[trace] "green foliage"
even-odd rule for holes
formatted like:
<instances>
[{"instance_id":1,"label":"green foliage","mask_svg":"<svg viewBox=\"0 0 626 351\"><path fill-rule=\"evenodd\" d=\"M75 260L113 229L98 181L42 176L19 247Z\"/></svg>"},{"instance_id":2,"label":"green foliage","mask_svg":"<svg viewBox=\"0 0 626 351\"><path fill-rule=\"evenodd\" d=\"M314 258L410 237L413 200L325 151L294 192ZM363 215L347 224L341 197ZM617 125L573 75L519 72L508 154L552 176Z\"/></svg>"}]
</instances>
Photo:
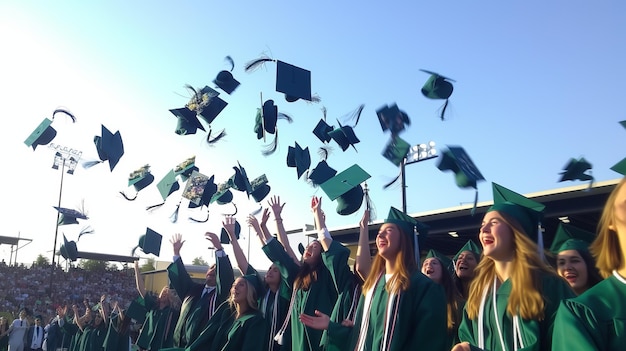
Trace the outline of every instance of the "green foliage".
<instances>
[{"instance_id":1,"label":"green foliage","mask_svg":"<svg viewBox=\"0 0 626 351\"><path fill-rule=\"evenodd\" d=\"M50 260L46 257L45 257L41 254L39 254L36 259L35 261L35 265L38 266L47 266L50 264Z\"/></svg>"},{"instance_id":2,"label":"green foliage","mask_svg":"<svg viewBox=\"0 0 626 351\"><path fill-rule=\"evenodd\" d=\"M144 264L140 266L140 272L143 272L152 271L156 270L155 261L155 259L153 258L148 258Z\"/></svg>"},{"instance_id":3,"label":"green foliage","mask_svg":"<svg viewBox=\"0 0 626 351\"><path fill-rule=\"evenodd\" d=\"M197 257L192 260L192 265L195 265L206 266L209 264L201 257Z\"/></svg>"},{"instance_id":4,"label":"green foliage","mask_svg":"<svg viewBox=\"0 0 626 351\"><path fill-rule=\"evenodd\" d=\"M78 265L78 267L79 267L87 271L95 272L108 270L107 269L109 265L110 264L106 261L93 260L85 259L81 259Z\"/></svg>"}]
</instances>

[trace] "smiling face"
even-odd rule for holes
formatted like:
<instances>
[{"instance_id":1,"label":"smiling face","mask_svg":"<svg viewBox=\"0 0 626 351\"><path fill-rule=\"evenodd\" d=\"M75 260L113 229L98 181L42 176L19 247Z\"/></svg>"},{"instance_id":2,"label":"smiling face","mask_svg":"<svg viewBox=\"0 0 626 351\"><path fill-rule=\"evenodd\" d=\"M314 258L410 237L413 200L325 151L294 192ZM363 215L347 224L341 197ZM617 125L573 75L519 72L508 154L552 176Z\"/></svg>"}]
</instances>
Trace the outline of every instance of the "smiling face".
<instances>
[{"instance_id":1,"label":"smiling face","mask_svg":"<svg viewBox=\"0 0 626 351\"><path fill-rule=\"evenodd\" d=\"M378 251L378 254L387 259L396 255L397 255L400 250L401 240L401 233L399 230L398 226L392 223L385 223L381 225L376 238L376 243Z\"/></svg>"},{"instance_id":2,"label":"smiling face","mask_svg":"<svg viewBox=\"0 0 626 351\"><path fill-rule=\"evenodd\" d=\"M272 264L268 270L265 275L265 280L266 284L271 287L276 286L280 283L281 277L280 272L278 268L275 264Z\"/></svg>"},{"instance_id":3,"label":"smiling face","mask_svg":"<svg viewBox=\"0 0 626 351\"><path fill-rule=\"evenodd\" d=\"M455 272L458 278L463 279L461 280L468 279L472 279L474 276L474 270L478 263L475 254L472 252L467 250L461 252L458 257L455 264Z\"/></svg>"},{"instance_id":4,"label":"smiling face","mask_svg":"<svg viewBox=\"0 0 626 351\"><path fill-rule=\"evenodd\" d=\"M239 305L243 305L247 304L248 285L245 279L240 277L235 280L232 286L230 291L231 295L231 299L234 303Z\"/></svg>"},{"instance_id":5,"label":"smiling face","mask_svg":"<svg viewBox=\"0 0 626 351\"><path fill-rule=\"evenodd\" d=\"M314 266L321 262L321 257L322 249L321 244L317 241L312 241L306 248L303 254L302 258L304 262L310 265Z\"/></svg>"},{"instance_id":6,"label":"smiling face","mask_svg":"<svg viewBox=\"0 0 626 351\"><path fill-rule=\"evenodd\" d=\"M510 261L514 256L515 250L513 229L506 223L498 211L491 211L486 213L481 226L479 235L480 241L483 247L483 255L497 261Z\"/></svg>"},{"instance_id":7,"label":"smiling face","mask_svg":"<svg viewBox=\"0 0 626 351\"><path fill-rule=\"evenodd\" d=\"M421 270L423 274L427 276L432 280L438 283L441 283L442 276L443 272L443 268L440 261L436 257L432 257L426 259L423 263Z\"/></svg>"},{"instance_id":8,"label":"smiling face","mask_svg":"<svg viewBox=\"0 0 626 351\"><path fill-rule=\"evenodd\" d=\"M577 250L565 250L558 253L557 258L557 271L559 275L567 280L571 288L578 294L584 292L588 287L589 278L587 266L583 258Z\"/></svg>"}]
</instances>

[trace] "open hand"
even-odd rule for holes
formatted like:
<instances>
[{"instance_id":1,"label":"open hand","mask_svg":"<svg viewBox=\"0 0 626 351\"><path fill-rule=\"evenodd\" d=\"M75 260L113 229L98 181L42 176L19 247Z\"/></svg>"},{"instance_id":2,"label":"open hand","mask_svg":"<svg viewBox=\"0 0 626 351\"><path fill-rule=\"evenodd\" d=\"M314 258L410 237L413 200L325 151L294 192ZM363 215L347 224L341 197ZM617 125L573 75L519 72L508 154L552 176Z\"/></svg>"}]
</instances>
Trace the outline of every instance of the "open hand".
<instances>
[{"instance_id":1,"label":"open hand","mask_svg":"<svg viewBox=\"0 0 626 351\"><path fill-rule=\"evenodd\" d=\"M314 329L321 330L327 330L329 325L330 320L329 316L323 313L318 310L315 310L315 316L311 316L306 314L300 314L299 318L301 322L305 325Z\"/></svg>"}]
</instances>

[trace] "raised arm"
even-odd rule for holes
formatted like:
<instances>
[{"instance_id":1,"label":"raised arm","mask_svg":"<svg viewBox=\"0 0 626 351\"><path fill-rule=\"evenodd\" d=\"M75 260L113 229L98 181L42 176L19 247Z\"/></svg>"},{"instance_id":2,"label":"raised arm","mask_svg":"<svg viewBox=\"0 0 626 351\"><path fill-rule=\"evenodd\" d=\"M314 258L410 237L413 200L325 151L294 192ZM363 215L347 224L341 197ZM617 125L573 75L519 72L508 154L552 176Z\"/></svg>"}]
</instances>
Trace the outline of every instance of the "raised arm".
<instances>
[{"instance_id":1,"label":"raised arm","mask_svg":"<svg viewBox=\"0 0 626 351\"><path fill-rule=\"evenodd\" d=\"M356 255L355 269L356 273L360 276L363 281L365 281L370 271L372 261L369 246L369 230L370 210L366 209L361 220L359 224L360 228L359 237Z\"/></svg>"},{"instance_id":2,"label":"raised arm","mask_svg":"<svg viewBox=\"0 0 626 351\"><path fill-rule=\"evenodd\" d=\"M228 256L224 251L219 238L215 233L209 232L205 232L205 238L211 242L216 250L215 254L216 260L216 285L218 296L217 301L220 303L226 300L230 292L230 289L234 281L234 273Z\"/></svg>"},{"instance_id":3,"label":"raised arm","mask_svg":"<svg viewBox=\"0 0 626 351\"><path fill-rule=\"evenodd\" d=\"M318 240L322 246L323 250L328 251L333 240L328 231L326 227L325 220L325 216L323 212L321 207L322 201L321 197L313 197L311 201L311 208L314 217L315 227L318 232Z\"/></svg>"},{"instance_id":4,"label":"raised arm","mask_svg":"<svg viewBox=\"0 0 626 351\"><path fill-rule=\"evenodd\" d=\"M103 319L103 323L105 323L105 325L108 325L108 319L109 313L108 308L108 304L106 301L106 296L107 295L103 294L100 299L99 309L99 313L100 313Z\"/></svg>"},{"instance_id":5,"label":"raised arm","mask_svg":"<svg viewBox=\"0 0 626 351\"><path fill-rule=\"evenodd\" d=\"M299 264L299 259L295 254L289 243L288 237L284 228L283 221L281 214L285 203L280 203L280 196L273 196L268 202L273 213L274 217L276 223L277 235L279 241L283 246L288 255L293 259L296 264Z\"/></svg>"},{"instance_id":6,"label":"raised arm","mask_svg":"<svg viewBox=\"0 0 626 351\"><path fill-rule=\"evenodd\" d=\"M267 228L267 221L269 217L269 211L266 207L263 211L261 223L259 223L255 216L251 215L247 216L247 222L248 226L253 228L256 234L260 241L262 246L266 244L272 237Z\"/></svg>"},{"instance_id":7,"label":"raised arm","mask_svg":"<svg viewBox=\"0 0 626 351\"><path fill-rule=\"evenodd\" d=\"M139 294L142 298L144 298L146 293L145 285L143 279L141 279L141 275L139 269L139 265L138 260L134 260L134 267L135 277L136 287Z\"/></svg>"},{"instance_id":8,"label":"raised arm","mask_svg":"<svg viewBox=\"0 0 626 351\"><path fill-rule=\"evenodd\" d=\"M247 259L244 254L243 251L238 242L235 231L235 218L231 216L226 216L222 224L228 235L229 235L231 244L238 268L242 275L245 275L247 271L249 265Z\"/></svg>"}]
</instances>

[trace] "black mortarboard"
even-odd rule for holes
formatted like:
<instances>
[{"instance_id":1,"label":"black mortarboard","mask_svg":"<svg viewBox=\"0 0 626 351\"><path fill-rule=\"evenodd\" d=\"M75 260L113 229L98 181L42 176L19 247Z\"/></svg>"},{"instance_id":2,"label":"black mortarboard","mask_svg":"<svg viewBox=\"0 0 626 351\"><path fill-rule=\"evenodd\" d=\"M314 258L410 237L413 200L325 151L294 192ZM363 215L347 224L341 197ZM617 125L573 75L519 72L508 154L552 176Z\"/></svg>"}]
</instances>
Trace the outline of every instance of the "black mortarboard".
<instances>
[{"instance_id":1,"label":"black mortarboard","mask_svg":"<svg viewBox=\"0 0 626 351\"><path fill-rule=\"evenodd\" d=\"M228 94L232 94L232 93L241 83L235 79L230 71L222 70L217 75L213 82L217 86Z\"/></svg>"},{"instance_id":2,"label":"black mortarboard","mask_svg":"<svg viewBox=\"0 0 626 351\"><path fill-rule=\"evenodd\" d=\"M338 120L339 127L333 130L328 133L331 138L341 147L343 152L351 146L356 149L353 145L360 142L360 141L355 134L353 128L350 126L342 126Z\"/></svg>"},{"instance_id":3,"label":"black mortarboard","mask_svg":"<svg viewBox=\"0 0 626 351\"><path fill-rule=\"evenodd\" d=\"M182 108L168 110L178 118L177 126L174 132L179 135L184 135L195 134L198 128L204 131L206 130L197 117L196 112L193 111L186 107Z\"/></svg>"},{"instance_id":4,"label":"black mortarboard","mask_svg":"<svg viewBox=\"0 0 626 351\"><path fill-rule=\"evenodd\" d=\"M443 121L446 108L448 104L448 100L451 95L453 91L453 86L451 82L455 82L452 79L445 77L433 72L421 69L423 70L420 70L431 75L424 85L421 90L422 94L426 97L432 99L442 99L446 100L441 113L441 118Z\"/></svg>"},{"instance_id":5,"label":"black mortarboard","mask_svg":"<svg viewBox=\"0 0 626 351\"><path fill-rule=\"evenodd\" d=\"M145 305L145 300L140 296L133 300L132 300L125 312L125 316L126 316L142 324L145 320L146 315L148 311Z\"/></svg>"},{"instance_id":6,"label":"black mortarboard","mask_svg":"<svg viewBox=\"0 0 626 351\"><path fill-rule=\"evenodd\" d=\"M611 171L612 170L624 176L626 176L626 157L619 162L611 167ZM626 128L626 120L618 122L620 123L622 127Z\"/></svg>"},{"instance_id":7,"label":"black mortarboard","mask_svg":"<svg viewBox=\"0 0 626 351\"><path fill-rule=\"evenodd\" d=\"M578 159L572 158L568 162L568 164L564 167L563 172L560 173L561 177L559 182L566 181L580 180L583 181L594 180L593 176L585 173L588 170L592 169L592 165L588 161L583 158Z\"/></svg>"},{"instance_id":8,"label":"black mortarboard","mask_svg":"<svg viewBox=\"0 0 626 351\"><path fill-rule=\"evenodd\" d=\"M231 191L230 192L231 184L230 179L229 181L219 184L218 184L216 193L211 197L210 203L216 202L221 205L229 203L233 200L233 195Z\"/></svg>"},{"instance_id":9,"label":"black mortarboard","mask_svg":"<svg viewBox=\"0 0 626 351\"><path fill-rule=\"evenodd\" d=\"M410 120L409 116L398 108L397 103L389 106L383 106L376 111L379 122L383 131L390 130L393 136L397 134L405 129L405 125L410 125Z\"/></svg>"},{"instance_id":10,"label":"black mortarboard","mask_svg":"<svg viewBox=\"0 0 626 351\"><path fill-rule=\"evenodd\" d=\"M32 146L34 151L38 145L46 145L52 141L56 137L57 131L51 126L52 120L45 117L44 119L38 126L27 138L24 142L27 146Z\"/></svg>"},{"instance_id":11,"label":"black mortarboard","mask_svg":"<svg viewBox=\"0 0 626 351\"><path fill-rule=\"evenodd\" d=\"M230 244L230 238L225 228L221 228L220 239L220 243L225 244ZM240 236L241 227L238 221L235 220L235 236L238 240Z\"/></svg>"},{"instance_id":12,"label":"black mortarboard","mask_svg":"<svg viewBox=\"0 0 626 351\"><path fill-rule=\"evenodd\" d=\"M217 192L217 186L214 182L214 176L209 177L197 171L193 171L193 172L188 179L184 190L182 196L190 200L189 208L194 208L204 205L208 206L212 197Z\"/></svg>"},{"instance_id":13,"label":"black mortarboard","mask_svg":"<svg viewBox=\"0 0 626 351\"><path fill-rule=\"evenodd\" d=\"M258 109L255 119L255 125L254 130L258 139L264 138L266 133L275 134L274 139L270 144L266 145L262 153L266 156L272 154L276 150L278 143L278 136L277 125L278 119L285 120L290 123L292 122L292 118L286 114L278 112L278 107L275 105L273 100L268 100L263 103L262 108Z\"/></svg>"},{"instance_id":14,"label":"black mortarboard","mask_svg":"<svg viewBox=\"0 0 626 351\"><path fill-rule=\"evenodd\" d=\"M312 101L311 92L311 72L307 70L292 65L281 61L277 61L276 87L276 91L281 92L285 94L285 99L289 102L293 102L299 99L303 99L308 101Z\"/></svg>"},{"instance_id":15,"label":"black mortarboard","mask_svg":"<svg viewBox=\"0 0 626 351\"><path fill-rule=\"evenodd\" d=\"M238 163L238 166L232 167L235 171L235 175L231 178L232 180L232 188L239 191L245 192L249 196L251 189L251 185L246 172L244 168Z\"/></svg>"},{"instance_id":16,"label":"black mortarboard","mask_svg":"<svg viewBox=\"0 0 626 351\"><path fill-rule=\"evenodd\" d=\"M308 147L302 149L299 144L295 141L295 147L289 146L288 151L287 158L286 162L288 167L296 167L297 171L297 174L298 180L306 170L308 170L311 164L311 160L309 151Z\"/></svg>"},{"instance_id":17,"label":"black mortarboard","mask_svg":"<svg viewBox=\"0 0 626 351\"><path fill-rule=\"evenodd\" d=\"M137 246L132 250L132 254L134 255L136 249L139 248L146 254L153 254L158 257L160 255L160 251L162 240L162 235L158 233L150 228L146 228L146 233L140 236Z\"/></svg>"},{"instance_id":18,"label":"black mortarboard","mask_svg":"<svg viewBox=\"0 0 626 351\"><path fill-rule=\"evenodd\" d=\"M320 119L313 131L313 134L321 141L325 143L330 141L331 139L329 132L330 132L335 128L329 125L328 125L324 119Z\"/></svg>"},{"instance_id":19,"label":"black mortarboard","mask_svg":"<svg viewBox=\"0 0 626 351\"><path fill-rule=\"evenodd\" d=\"M129 175L128 180L128 186L132 185L137 193L151 184L154 180L154 176L150 172L150 165L144 165L144 166L134 171ZM136 199L136 195L133 199L127 197L124 192L119 192L128 200L132 200Z\"/></svg>"},{"instance_id":20,"label":"black mortarboard","mask_svg":"<svg viewBox=\"0 0 626 351\"><path fill-rule=\"evenodd\" d=\"M73 262L77 260L78 256L78 252L76 243L73 241L68 241L64 234L63 233L64 244L62 245L61 246L59 250L62 257L67 260L68 259L72 261Z\"/></svg>"},{"instance_id":21,"label":"black mortarboard","mask_svg":"<svg viewBox=\"0 0 626 351\"><path fill-rule=\"evenodd\" d=\"M325 160L321 160L315 168L311 170L308 177L313 185L318 186L330 179L336 175L337 171L330 167Z\"/></svg>"},{"instance_id":22,"label":"black mortarboard","mask_svg":"<svg viewBox=\"0 0 626 351\"><path fill-rule=\"evenodd\" d=\"M77 219L82 219L86 220L89 218L85 214L77 210L73 209L65 208L61 207L53 206L60 214L58 225L63 225L78 224Z\"/></svg>"},{"instance_id":23,"label":"black mortarboard","mask_svg":"<svg viewBox=\"0 0 626 351\"><path fill-rule=\"evenodd\" d=\"M410 144L401 138L397 135L392 134L391 138L382 154L383 156L395 165L398 166L403 163L406 156L410 149Z\"/></svg>"},{"instance_id":24,"label":"black mortarboard","mask_svg":"<svg viewBox=\"0 0 626 351\"><path fill-rule=\"evenodd\" d=\"M94 141L99 157L102 162L108 160L110 169L112 172L115 167L124 153L123 141L120 132L118 131L114 134L103 125L101 125L102 131L100 136L95 136Z\"/></svg>"},{"instance_id":25,"label":"black mortarboard","mask_svg":"<svg viewBox=\"0 0 626 351\"><path fill-rule=\"evenodd\" d=\"M263 174L250 182L251 188L250 196L252 196L254 200L258 203L262 201L269 193L272 188L267 184L268 182L267 178L265 174Z\"/></svg>"},{"instance_id":26,"label":"black mortarboard","mask_svg":"<svg viewBox=\"0 0 626 351\"><path fill-rule=\"evenodd\" d=\"M371 177L359 166L355 164L342 172L329 179L320 185L322 189L333 202L337 198L337 206L336 210L339 215L348 215L354 213L360 208L363 201L364 194L363 189L360 184Z\"/></svg>"},{"instance_id":27,"label":"black mortarboard","mask_svg":"<svg viewBox=\"0 0 626 351\"><path fill-rule=\"evenodd\" d=\"M215 97L211 100L210 104L203 108L202 112L199 114L208 124L212 123L215 119L224 109L228 104L227 102L218 97Z\"/></svg>"}]
</instances>

